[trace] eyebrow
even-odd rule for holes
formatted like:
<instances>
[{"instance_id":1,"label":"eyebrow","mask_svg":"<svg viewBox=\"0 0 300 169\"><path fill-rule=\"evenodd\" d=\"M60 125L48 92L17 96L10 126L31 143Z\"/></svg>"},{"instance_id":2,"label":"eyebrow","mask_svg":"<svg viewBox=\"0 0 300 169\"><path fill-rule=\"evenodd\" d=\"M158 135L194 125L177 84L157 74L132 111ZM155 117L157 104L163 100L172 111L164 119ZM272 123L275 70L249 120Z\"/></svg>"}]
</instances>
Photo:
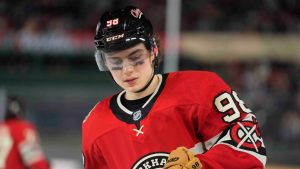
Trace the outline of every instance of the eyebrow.
<instances>
[{"instance_id":1,"label":"eyebrow","mask_svg":"<svg viewBox=\"0 0 300 169\"><path fill-rule=\"evenodd\" d=\"M137 49L135 50L128 55L129 56L131 56L141 51L143 51L143 49Z\"/></svg>"}]
</instances>

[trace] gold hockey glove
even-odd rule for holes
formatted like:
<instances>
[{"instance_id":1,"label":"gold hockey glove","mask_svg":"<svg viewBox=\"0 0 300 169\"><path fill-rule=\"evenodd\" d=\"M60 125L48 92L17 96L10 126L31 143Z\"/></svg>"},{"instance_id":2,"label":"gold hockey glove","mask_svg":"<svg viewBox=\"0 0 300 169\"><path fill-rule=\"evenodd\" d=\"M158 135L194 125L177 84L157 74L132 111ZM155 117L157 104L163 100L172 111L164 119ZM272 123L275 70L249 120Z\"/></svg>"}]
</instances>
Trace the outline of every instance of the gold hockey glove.
<instances>
[{"instance_id":1,"label":"gold hockey glove","mask_svg":"<svg viewBox=\"0 0 300 169\"><path fill-rule=\"evenodd\" d=\"M198 158L194 156L193 152L184 147L178 147L177 149L173 150L170 154L166 163L163 169L201 169L202 167L200 160Z\"/></svg>"}]
</instances>

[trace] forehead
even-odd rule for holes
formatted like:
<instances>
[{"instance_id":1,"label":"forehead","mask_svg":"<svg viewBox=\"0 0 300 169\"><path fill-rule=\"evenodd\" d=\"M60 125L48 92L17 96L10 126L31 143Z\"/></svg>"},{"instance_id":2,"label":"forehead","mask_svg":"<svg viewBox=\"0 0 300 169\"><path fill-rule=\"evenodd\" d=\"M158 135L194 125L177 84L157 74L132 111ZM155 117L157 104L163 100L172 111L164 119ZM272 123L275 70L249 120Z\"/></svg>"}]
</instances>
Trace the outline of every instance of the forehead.
<instances>
[{"instance_id":1,"label":"forehead","mask_svg":"<svg viewBox=\"0 0 300 169\"><path fill-rule=\"evenodd\" d=\"M107 58L111 57L115 58L116 57L121 58L125 58L137 52L138 52L142 51L141 52L145 50L147 50L144 44L142 43L140 43L136 45L127 49L115 52L111 52L105 53L105 57L109 57Z\"/></svg>"}]
</instances>

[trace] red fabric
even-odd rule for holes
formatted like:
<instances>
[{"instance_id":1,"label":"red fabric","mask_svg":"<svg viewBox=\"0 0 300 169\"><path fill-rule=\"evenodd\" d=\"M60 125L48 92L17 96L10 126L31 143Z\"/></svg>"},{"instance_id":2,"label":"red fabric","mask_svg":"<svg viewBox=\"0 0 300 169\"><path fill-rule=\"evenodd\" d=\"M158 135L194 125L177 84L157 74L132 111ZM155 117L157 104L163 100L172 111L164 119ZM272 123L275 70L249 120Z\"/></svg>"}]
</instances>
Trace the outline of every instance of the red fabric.
<instances>
[{"instance_id":1,"label":"red fabric","mask_svg":"<svg viewBox=\"0 0 300 169\"><path fill-rule=\"evenodd\" d=\"M42 169L48 169L49 167L48 163L44 156L42 155L37 157L36 160L31 160L29 157L29 164L27 165L25 164L21 154L19 150L21 145L26 145L25 141L28 137L27 136L28 133L30 133L30 137L36 139L38 142L38 138L35 127L29 122L21 119L12 119L10 120L3 122L5 123L0 124L0 129L2 133L3 134L0 134L3 138L0 138L0 139L4 139L5 136L6 137L10 137L12 142L11 146L4 148L10 151L7 155L6 153L6 159L4 163L4 169L23 169L27 168ZM1 144L0 146L0 154L1 152ZM35 144L39 144L37 141ZM35 146L39 148L39 145ZM3 156L0 160L3 160ZM3 146L2 149L3 151Z\"/></svg>"},{"instance_id":2,"label":"red fabric","mask_svg":"<svg viewBox=\"0 0 300 169\"><path fill-rule=\"evenodd\" d=\"M84 159L86 169L131 169L135 165L140 164L142 168L156 168L153 166L166 162L159 157L155 158L155 154L162 153L168 153L180 146L191 148L200 142L205 142L219 134L232 125L223 121L224 114L218 112L214 105L214 101L215 97L225 92L231 93L231 88L215 74L210 72L192 71L182 72L170 73L167 78L164 88L146 118L141 121L141 125L144 133L136 136L135 125L126 123L115 117L110 108L110 97L98 103L92 110L82 125L82 148ZM220 144L203 154L199 155L200 161L203 161L203 169L220 168L246 168L249 163L258 168L263 168L261 162L247 153L236 151L226 145ZM242 119L247 115L243 112L239 119Z\"/></svg>"},{"instance_id":3,"label":"red fabric","mask_svg":"<svg viewBox=\"0 0 300 169\"><path fill-rule=\"evenodd\" d=\"M258 162L256 158L246 153L238 151L234 151L234 150L227 146L221 145L216 145L216 146L206 153L205 154L197 155L198 158L201 159L202 167L203 165L202 169L225 169L229 168L242 169L259 169L264 168L260 162Z\"/></svg>"}]
</instances>

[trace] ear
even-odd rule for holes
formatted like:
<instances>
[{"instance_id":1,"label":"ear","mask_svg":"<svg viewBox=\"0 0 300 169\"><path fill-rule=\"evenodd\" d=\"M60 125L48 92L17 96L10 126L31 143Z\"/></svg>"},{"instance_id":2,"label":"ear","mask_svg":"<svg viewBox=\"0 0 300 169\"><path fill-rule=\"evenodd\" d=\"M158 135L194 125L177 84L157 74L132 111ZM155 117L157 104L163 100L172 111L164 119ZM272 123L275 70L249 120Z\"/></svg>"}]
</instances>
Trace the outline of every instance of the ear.
<instances>
[{"instance_id":1,"label":"ear","mask_svg":"<svg viewBox=\"0 0 300 169\"><path fill-rule=\"evenodd\" d=\"M153 48L151 52L151 61L155 61L154 60L158 55L158 48L154 42Z\"/></svg>"},{"instance_id":2,"label":"ear","mask_svg":"<svg viewBox=\"0 0 300 169\"><path fill-rule=\"evenodd\" d=\"M150 54L150 58L151 62L153 62L155 58L155 57L153 50Z\"/></svg>"},{"instance_id":3,"label":"ear","mask_svg":"<svg viewBox=\"0 0 300 169\"><path fill-rule=\"evenodd\" d=\"M158 47L155 45L154 44L153 50L154 56L157 57L158 55Z\"/></svg>"}]
</instances>

